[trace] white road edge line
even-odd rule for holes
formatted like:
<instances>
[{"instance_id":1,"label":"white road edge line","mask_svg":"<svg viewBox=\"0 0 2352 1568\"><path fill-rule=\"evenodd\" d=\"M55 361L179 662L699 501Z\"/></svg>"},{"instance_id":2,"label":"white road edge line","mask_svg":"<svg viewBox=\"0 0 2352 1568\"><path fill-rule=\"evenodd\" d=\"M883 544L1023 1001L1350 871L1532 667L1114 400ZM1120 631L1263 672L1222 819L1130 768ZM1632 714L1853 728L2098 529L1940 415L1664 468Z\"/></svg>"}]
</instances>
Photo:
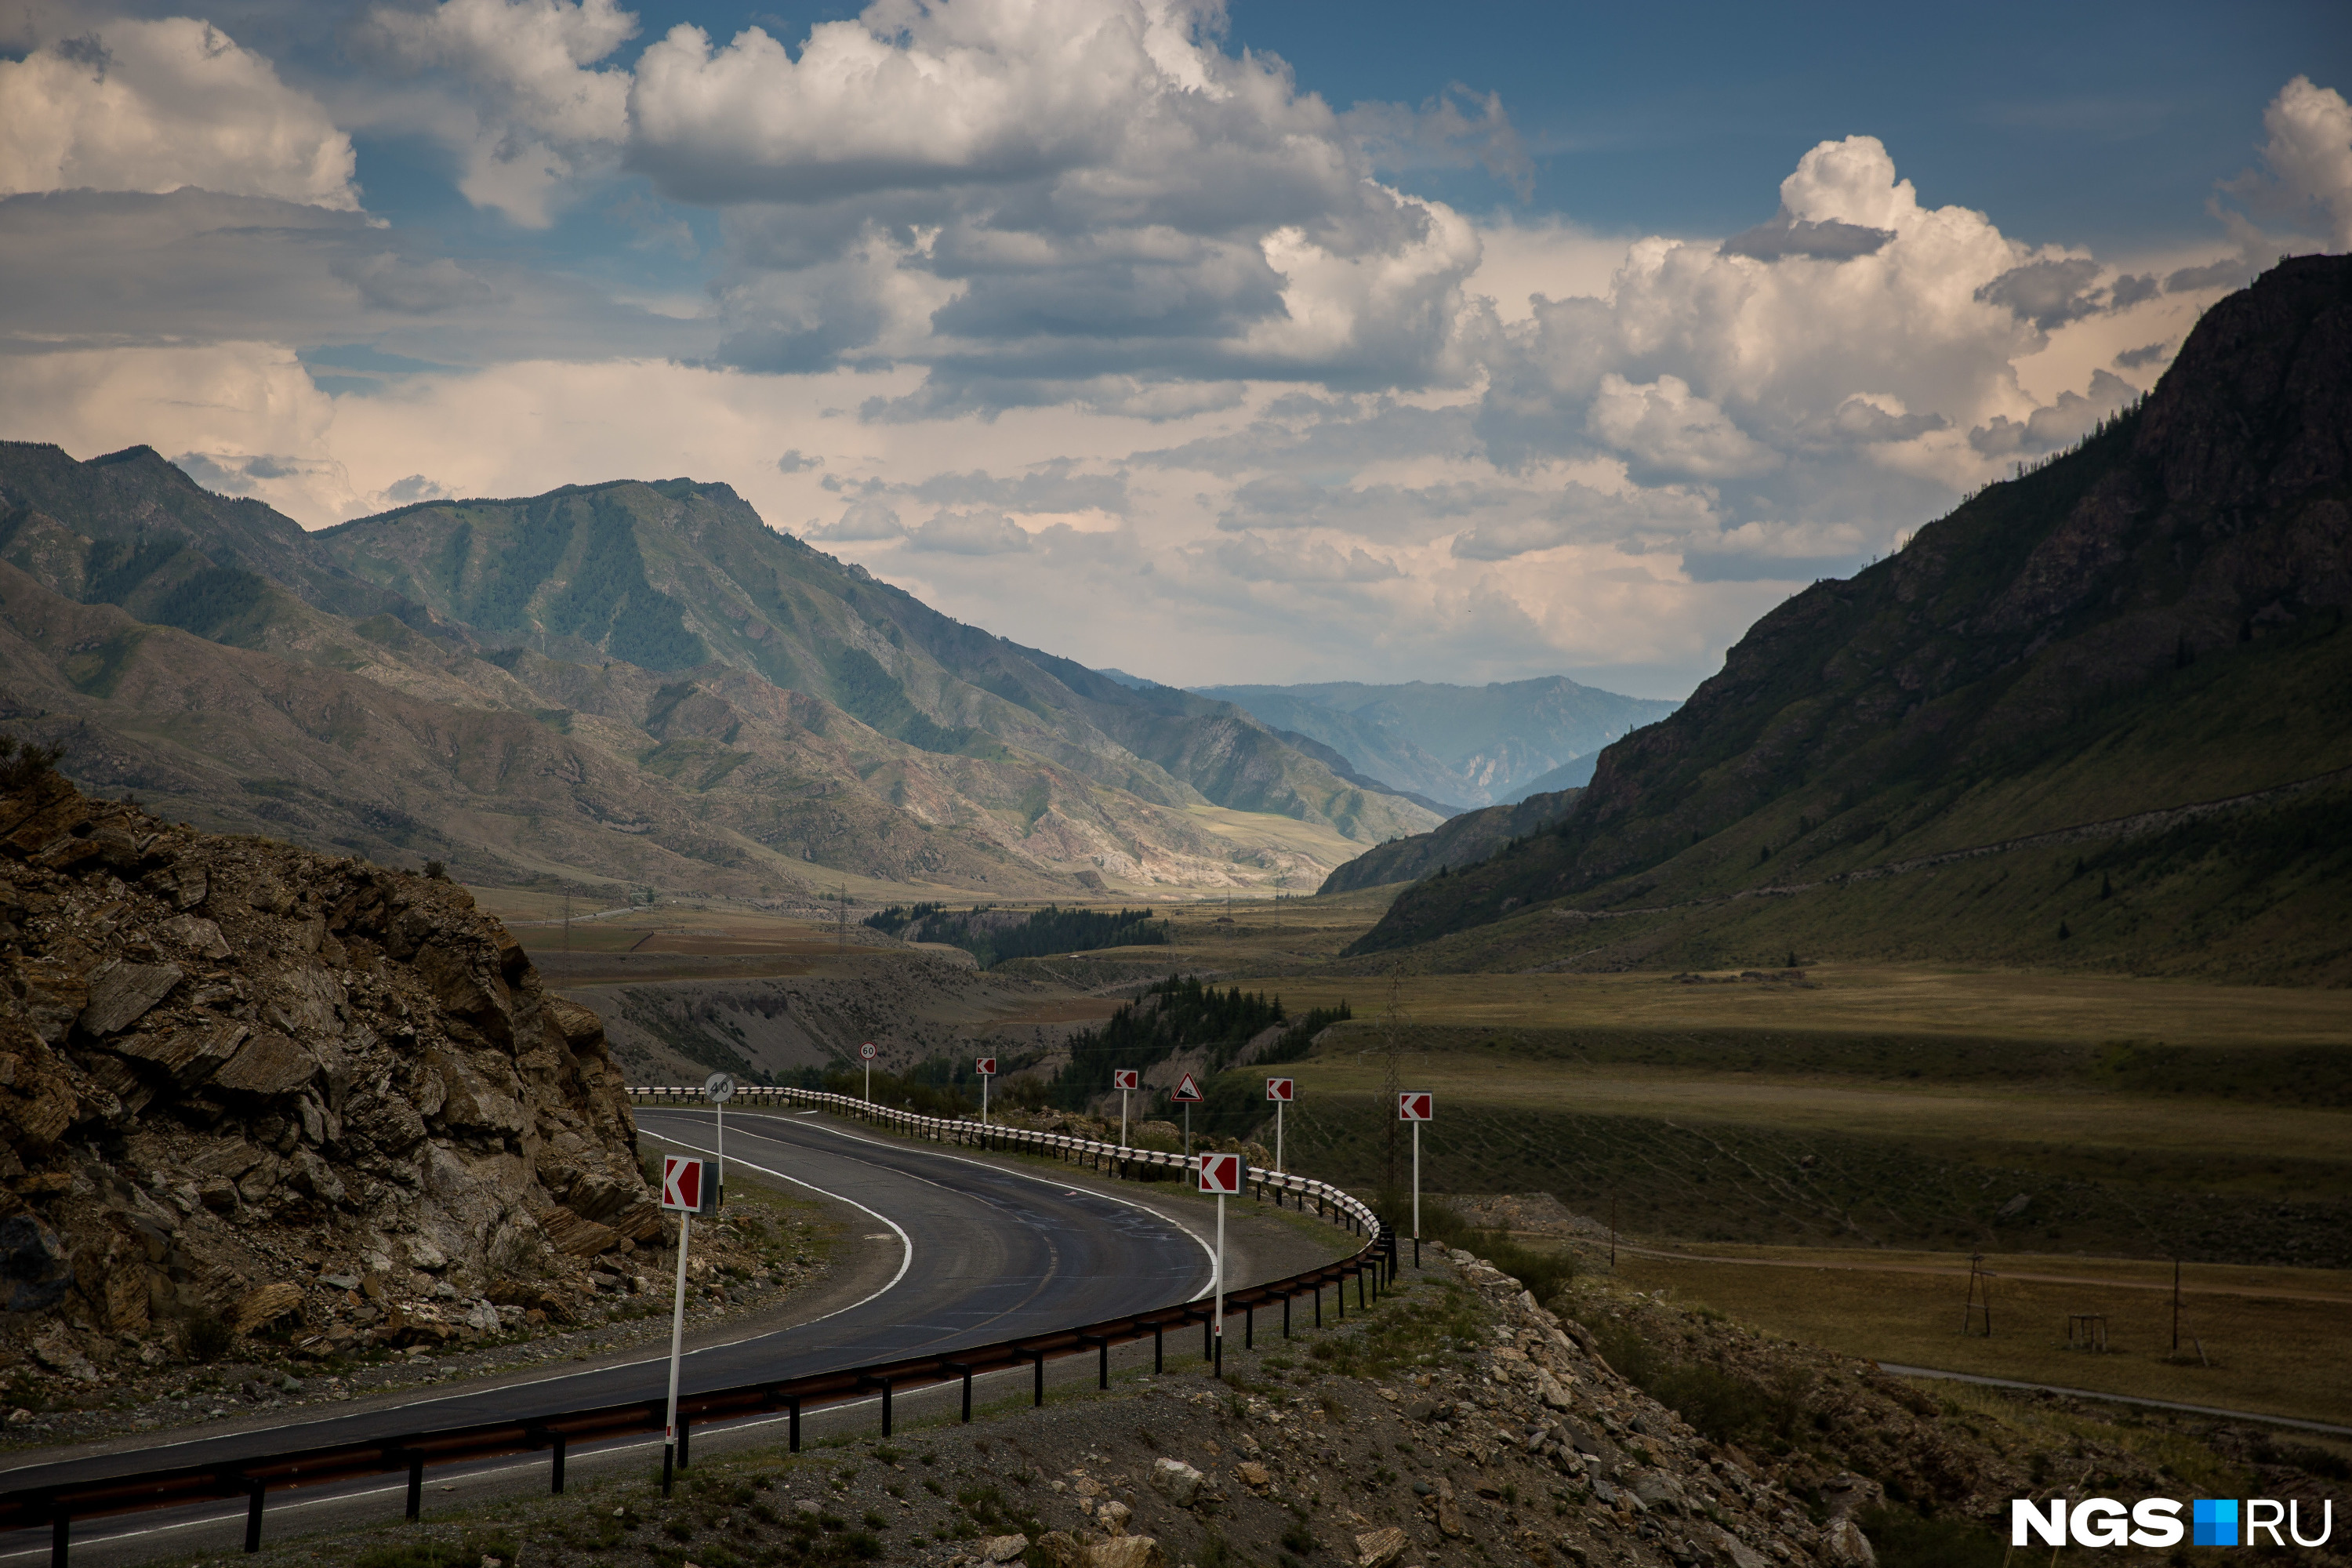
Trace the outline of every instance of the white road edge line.
<instances>
[{"instance_id":1,"label":"white road edge line","mask_svg":"<svg viewBox=\"0 0 2352 1568\"><path fill-rule=\"evenodd\" d=\"M1162 1220L1183 1232L1200 1247L1212 1269L1212 1279L1185 1300L1194 1302L1212 1293L1216 1256L1213 1246L1180 1219L1141 1203L1109 1193L1089 1190L1090 1194ZM1065 1184L1015 1169L992 1165L967 1157L921 1151L935 1158L1012 1175L1042 1185L1066 1187ZM825 1123L817 1123L818 1128L840 1138L875 1147L893 1149L905 1147L855 1134ZM691 1115L691 1108L647 1107L654 1110L674 1110ZM761 1113L772 1120L782 1120L772 1113ZM739 1117L750 1117L751 1111L739 1111Z\"/></svg>"},{"instance_id":2,"label":"white road edge line","mask_svg":"<svg viewBox=\"0 0 2352 1568\"><path fill-rule=\"evenodd\" d=\"M902 1282L911 1265L913 1251L910 1238L896 1222L862 1203L776 1171L739 1160L738 1163L792 1183L859 1209L888 1226L902 1244L902 1262L897 1273L886 1284L861 1300L821 1316L782 1329L768 1330L694 1348L684 1352L688 1358L714 1350L724 1349L756 1339L793 1332L870 1303ZM631 1366L656 1364L667 1360L667 1352L582 1371L568 1371L474 1392L495 1394L580 1378L598 1376ZM352 1414L384 1414L441 1403L460 1390L455 1390L401 1405L385 1406L377 1412L321 1414L301 1421L252 1430L294 1432L313 1425L348 1418ZM158 1452L237 1434L206 1433L152 1446L147 1451ZM29 1464L0 1470L0 1484L16 1471L40 1468ZM674 1142L681 1142L653 1131L649 1135ZM47 1459L44 1464L59 1462Z\"/></svg>"}]
</instances>

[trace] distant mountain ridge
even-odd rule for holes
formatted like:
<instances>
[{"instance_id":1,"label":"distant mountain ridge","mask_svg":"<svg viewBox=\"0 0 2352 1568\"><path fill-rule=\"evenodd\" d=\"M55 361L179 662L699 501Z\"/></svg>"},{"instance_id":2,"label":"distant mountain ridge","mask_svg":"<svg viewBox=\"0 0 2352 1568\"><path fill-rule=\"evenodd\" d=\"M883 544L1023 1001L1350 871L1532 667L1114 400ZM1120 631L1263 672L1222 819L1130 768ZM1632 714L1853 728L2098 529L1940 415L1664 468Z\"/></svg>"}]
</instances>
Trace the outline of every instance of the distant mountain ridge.
<instances>
[{"instance_id":1,"label":"distant mountain ridge","mask_svg":"<svg viewBox=\"0 0 2352 1568\"><path fill-rule=\"evenodd\" d=\"M137 788L215 827L269 832L376 858L439 856L467 877L521 881L572 874L757 894L830 884L830 872L1014 895L1322 876L1335 858L1265 833L1235 837L1201 814L1221 808L1367 844L1433 825L1438 814L1336 772L1234 706L1167 688L1138 689L938 615L901 590L770 529L730 488L682 479L567 487L539 498L428 503L312 534L258 504L211 496L146 447L78 463L52 446L0 442L0 713L69 746L65 766L87 785Z\"/></svg>"},{"instance_id":2,"label":"distant mountain ridge","mask_svg":"<svg viewBox=\"0 0 2352 1568\"><path fill-rule=\"evenodd\" d=\"M2042 468L1983 490L1854 579L1815 584L1762 618L1675 715L1612 744L1560 829L1404 893L1356 951L1420 948L1433 963L1527 967L1579 959L1608 965L1779 963L1790 951L1953 956L2351 984L2352 821L2352 258L2288 259L2207 312L2147 401Z\"/></svg>"},{"instance_id":3,"label":"distant mountain ridge","mask_svg":"<svg viewBox=\"0 0 2352 1568\"><path fill-rule=\"evenodd\" d=\"M1201 693L1241 705L1271 726L1304 733L1343 755L1360 775L1465 808L1505 803L1582 782L1574 765L1631 731L1660 720L1677 709L1674 701L1622 697L1558 676L1472 687L1425 682L1382 685L1352 682L1201 688Z\"/></svg>"},{"instance_id":4,"label":"distant mountain ridge","mask_svg":"<svg viewBox=\"0 0 2352 1568\"><path fill-rule=\"evenodd\" d=\"M1580 790L1530 795L1523 800L1457 815L1429 832L1377 846L1337 868L1319 887L1318 893L1336 894L1402 881L1411 881L1482 863L1517 838L1557 826L1574 810Z\"/></svg>"}]
</instances>

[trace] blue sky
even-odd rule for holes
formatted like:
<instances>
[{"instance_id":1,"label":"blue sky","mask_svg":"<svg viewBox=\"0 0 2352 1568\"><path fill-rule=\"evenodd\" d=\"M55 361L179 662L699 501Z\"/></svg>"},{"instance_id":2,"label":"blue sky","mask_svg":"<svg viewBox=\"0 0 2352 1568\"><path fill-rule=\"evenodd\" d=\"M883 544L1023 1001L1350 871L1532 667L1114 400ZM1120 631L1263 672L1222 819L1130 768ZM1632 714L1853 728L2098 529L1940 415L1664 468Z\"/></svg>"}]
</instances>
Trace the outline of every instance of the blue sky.
<instances>
[{"instance_id":1,"label":"blue sky","mask_svg":"<svg viewBox=\"0 0 2352 1568\"><path fill-rule=\"evenodd\" d=\"M2007 467L2057 448L2152 384L2200 310L2276 254L2352 243L2352 23L2341 5L1672 7L1177 0L883 0L875 6L618 5L612 0L238 0L139 9L39 0L0 30L0 434L90 452L145 440L216 488L259 496L313 527L427 495L525 492L627 473L726 479L770 518L981 625L1076 657L1176 681L1511 678L1558 671L1643 695L1682 695L1757 615L1814 576L1852 571Z\"/></svg>"}]
</instances>

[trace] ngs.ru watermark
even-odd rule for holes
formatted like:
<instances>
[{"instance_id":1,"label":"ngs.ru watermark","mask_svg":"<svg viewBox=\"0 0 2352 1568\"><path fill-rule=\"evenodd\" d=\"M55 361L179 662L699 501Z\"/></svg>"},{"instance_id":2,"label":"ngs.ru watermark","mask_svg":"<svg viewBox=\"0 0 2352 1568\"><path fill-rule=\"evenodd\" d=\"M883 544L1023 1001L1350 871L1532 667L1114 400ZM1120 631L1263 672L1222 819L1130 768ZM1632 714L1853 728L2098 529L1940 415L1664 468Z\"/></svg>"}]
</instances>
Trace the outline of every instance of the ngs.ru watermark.
<instances>
[{"instance_id":1,"label":"ngs.ru watermark","mask_svg":"<svg viewBox=\"0 0 2352 1568\"><path fill-rule=\"evenodd\" d=\"M2240 1500L2199 1499L2187 1502L2154 1497L2128 1505L2111 1499L2094 1498L2079 1502L2012 1500L2011 1547L2045 1545L2170 1547L2183 1542L2202 1547L2252 1545L2263 1535L2271 1545L2315 1547L2327 1543L2333 1528L2333 1500L2322 1500L2315 1535L2306 1538L2297 1500L2246 1499L2242 1515Z\"/></svg>"}]
</instances>

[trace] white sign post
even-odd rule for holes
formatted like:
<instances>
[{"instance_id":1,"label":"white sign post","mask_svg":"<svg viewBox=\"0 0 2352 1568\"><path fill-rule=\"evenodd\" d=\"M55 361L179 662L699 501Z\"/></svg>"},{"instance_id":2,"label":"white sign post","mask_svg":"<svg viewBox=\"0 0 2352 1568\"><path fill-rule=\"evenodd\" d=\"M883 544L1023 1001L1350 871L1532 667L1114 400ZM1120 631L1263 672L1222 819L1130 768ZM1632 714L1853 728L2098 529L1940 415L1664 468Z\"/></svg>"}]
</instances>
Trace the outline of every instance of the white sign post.
<instances>
[{"instance_id":1,"label":"white sign post","mask_svg":"<svg viewBox=\"0 0 2352 1568\"><path fill-rule=\"evenodd\" d=\"M871 1042L865 1042L859 1049L864 1067L865 1081L863 1099L871 1103L871 1067L877 1054L875 1045Z\"/></svg>"},{"instance_id":2,"label":"white sign post","mask_svg":"<svg viewBox=\"0 0 2352 1568\"><path fill-rule=\"evenodd\" d=\"M1192 1160L1190 1126L1190 1111L1192 1104L1202 1101L1204 1098L1192 1074L1189 1071L1183 1074L1175 1089L1171 1090L1171 1099L1184 1105L1184 1131L1183 1157L1188 1163Z\"/></svg>"},{"instance_id":3,"label":"white sign post","mask_svg":"<svg viewBox=\"0 0 2352 1568\"><path fill-rule=\"evenodd\" d=\"M678 1447L677 1405L690 1223L693 1215L716 1212L716 1184L707 1182L705 1162L690 1156L665 1155L660 1196L660 1208L680 1215L664 1445L663 1495L670 1495Z\"/></svg>"},{"instance_id":4,"label":"white sign post","mask_svg":"<svg viewBox=\"0 0 2352 1568\"><path fill-rule=\"evenodd\" d=\"M982 1078L983 1089L982 1126L989 1125L989 1088L996 1070L996 1058L992 1056L976 1058L976 1070Z\"/></svg>"},{"instance_id":5,"label":"white sign post","mask_svg":"<svg viewBox=\"0 0 2352 1568\"><path fill-rule=\"evenodd\" d=\"M1213 1277L1213 1375L1222 1377L1222 1351L1224 1313L1223 1304L1225 1196L1237 1195L1243 1191L1244 1163L1239 1153L1203 1153L1199 1163L1199 1191L1217 1195L1217 1238Z\"/></svg>"},{"instance_id":6,"label":"white sign post","mask_svg":"<svg viewBox=\"0 0 2352 1568\"><path fill-rule=\"evenodd\" d=\"M1413 1236L1417 1248L1420 1234L1419 1125L1433 1119L1433 1095L1427 1091L1399 1091L1398 1117L1412 1125L1412 1162L1413 1167L1412 1217Z\"/></svg>"},{"instance_id":7,"label":"white sign post","mask_svg":"<svg viewBox=\"0 0 2352 1568\"><path fill-rule=\"evenodd\" d=\"M1119 1147L1124 1151L1128 1146L1129 1094L1139 1087L1139 1069L1114 1069L1114 1085L1121 1093L1121 1116Z\"/></svg>"},{"instance_id":8,"label":"white sign post","mask_svg":"<svg viewBox=\"0 0 2352 1568\"><path fill-rule=\"evenodd\" d=\"M1283 1109L1294 1097L1294 1079L1287 1078L1267 1078L1266 1082L1266 1095L1268 1100L1276 1104L1277 1138L1275 1170L1278 1175L1284 1171L1283 1142Z\"/></svg>"},{"instance_id":9,"label":"white sign post","mask_svg":"<svg viewBox=\"0 0 2352 1568\"><path fill-rule=\"evenodd\" d=\"M711 1075L706 1081L703 1091L715 1106L717 1169L715 1199L718 1205L724 1206L724 1154L723 1106L735 1090L735 1082L730 1074L719 1072Z\"/></svg>"}]
</instances>

